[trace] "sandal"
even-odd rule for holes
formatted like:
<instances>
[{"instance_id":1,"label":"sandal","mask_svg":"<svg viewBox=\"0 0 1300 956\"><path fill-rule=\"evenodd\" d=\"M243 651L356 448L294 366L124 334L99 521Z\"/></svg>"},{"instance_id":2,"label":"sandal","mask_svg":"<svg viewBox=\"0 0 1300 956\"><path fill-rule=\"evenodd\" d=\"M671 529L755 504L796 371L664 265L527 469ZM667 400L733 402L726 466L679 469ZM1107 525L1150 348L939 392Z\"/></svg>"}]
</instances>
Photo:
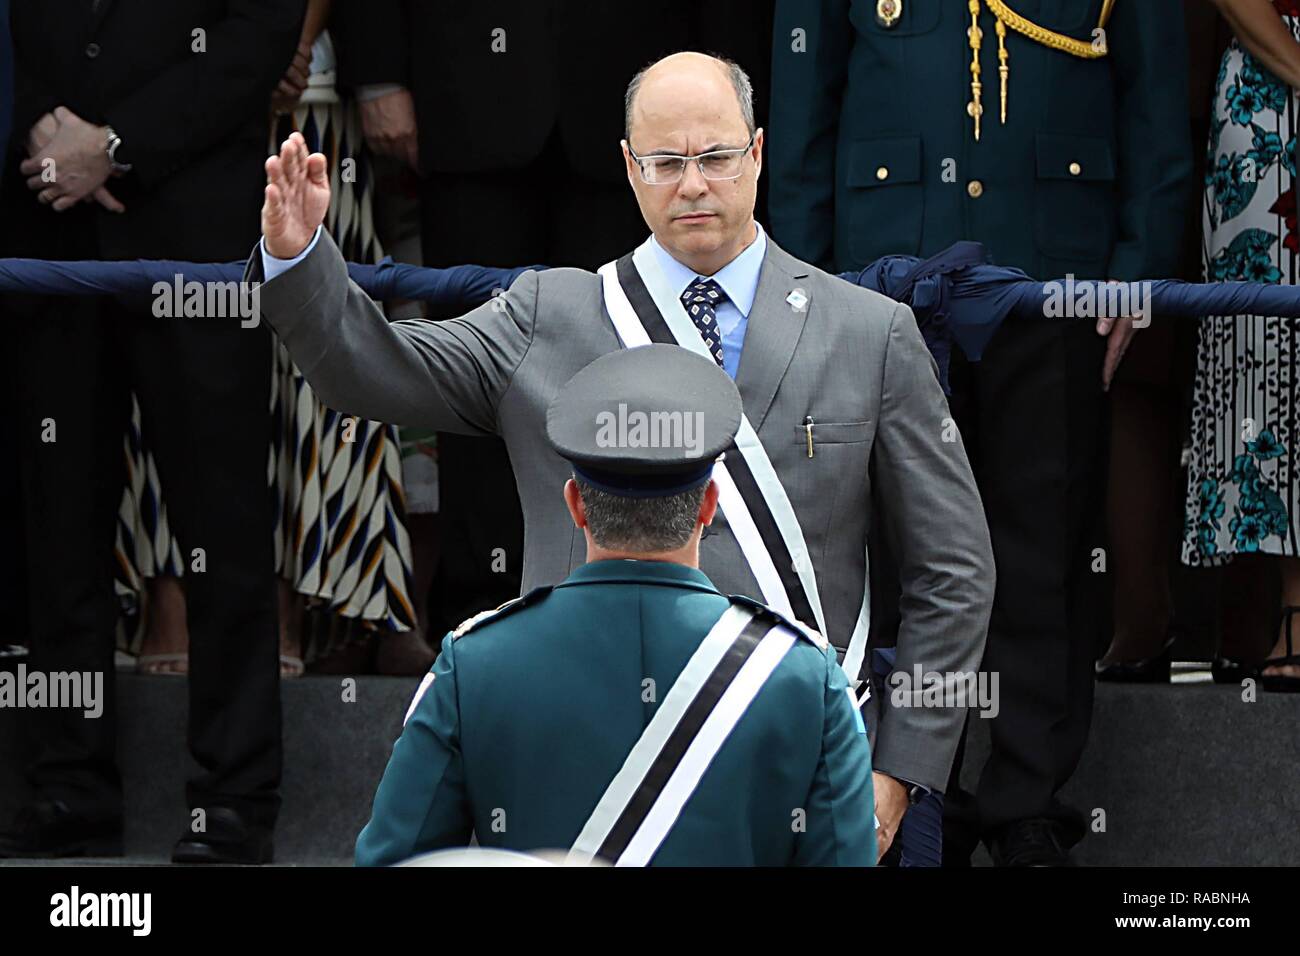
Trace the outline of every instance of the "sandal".
<instances>
[{"instance_id":1,"label":"sandal","mask_svg":"<svg viewBox=\"0 0 1300 956\"><path fill-rule=\"evenodd\" d=\"M136 660L136 665L135 669L137 674L149 676L186 677L188 672L188 653L171 653L163 654L139 655ZM186 666L176 669L164 669L161 665L182 664Z\"/></svg>"},{"instance_id":2,"label":"sandal","mask_svg":"<svg viewBox=\"0 0 1300 956\"><path fill-rule=\"evenodd\" d=\"M1292 638L1292 621L1295 614L1300 613L1300 606L1287 606L1282 609L1279 626L1285 618L1286 628L1286 656L1266 659L1260 666L1259 681L1262 688L1269 691L1288 693L1300 693L1300 677L1281 674L1267 674L1263 673L1268 667L1300 666L1300 654L1295 653Z\"/></svg>"}]
</instances>

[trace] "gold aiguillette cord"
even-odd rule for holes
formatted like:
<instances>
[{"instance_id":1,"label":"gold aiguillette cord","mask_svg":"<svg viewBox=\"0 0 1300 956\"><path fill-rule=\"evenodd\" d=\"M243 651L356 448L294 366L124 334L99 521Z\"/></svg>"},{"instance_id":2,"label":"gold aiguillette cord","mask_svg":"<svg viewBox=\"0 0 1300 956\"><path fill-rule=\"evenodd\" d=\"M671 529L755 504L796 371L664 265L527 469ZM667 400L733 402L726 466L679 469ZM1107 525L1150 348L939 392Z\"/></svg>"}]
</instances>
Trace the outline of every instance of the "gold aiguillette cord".
<instances>
[{"instance_id":1,"label":"gold aiguillette cord","mask_svg":"<svg viewBox=\"0 0 1300 956\"><path fill-rule=\"evenodd\" d=\"M971 92L972 98L967 107L967 111L974 121L974 138L978 142L981 134L982 96L981 70L979 56L982 43L982 32L979 26L980 0L969 0L968 6L971 16L971 24L967 32L972 55L970 67L971 77Z\"/></svg>"},{"instance_id":2,"label":"gold aiguillette cord","mask_svg":"<svg viewBox=\"0 0 1300 956\"><path fill-rule=\"evenodd\" d=\"M1093 59L1104 57L1108 52L1104 31L1097 43L1066 36L1040 26L1014 12L1004 0L984 0L995 17L998 48L1001 105L1000 118L1002 124L1006 124L1007 114L1009 70L1009 53L1006 46L1007 28L1011 29L1038 43L1080 58ZM972 57L970 69L972 98L967 107L968 114L974 119L974 140L979 141L981 132L982 96L981 68L979 58L982 42L982 31L979 26L982 0L969 0L968 7L971 17L971 24L967 31ZM1104 30L1117 0L1104 0L1097 28Z\"/></svg>"}]
</instances>

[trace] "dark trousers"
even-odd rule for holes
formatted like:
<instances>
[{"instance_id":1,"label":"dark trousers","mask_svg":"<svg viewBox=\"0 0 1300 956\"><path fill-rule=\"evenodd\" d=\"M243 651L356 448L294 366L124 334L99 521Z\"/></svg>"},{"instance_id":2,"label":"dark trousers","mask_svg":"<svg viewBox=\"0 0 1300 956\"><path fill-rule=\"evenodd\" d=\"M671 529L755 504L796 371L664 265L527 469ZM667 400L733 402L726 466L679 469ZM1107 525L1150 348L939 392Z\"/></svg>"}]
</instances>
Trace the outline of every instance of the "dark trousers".
<instances>
[{"instance_id":1,"label":"dark trousers","mask_svg":"<svg viewBox=\"0 0 1300 956\"><path fill-rule=\"evenodd\" d=\"M541 154L527 168L466 173L435 173L423 181L421 191L423 257L425 266L443 267L464 264L506 267L536 264L594 269L644 241L648 232L627 182L605 183L583 178L569 169L557 134L552 134ZM438 440L441 553L445 556L435 582L437 598L430 613L445 626L453 626L468 615L516 597L521 587L523 519L508 455L501 440L439 433ZM433 313L432 318L454 317Z\"/></svg>"},{"instance_id":2,"label":"dark trousers","mask_svg":"<svg viewBox=\"0 0 1300 956\"><path fill-rule=\"evenodd\" d=\"M8 503L11 518L0 527L0 606L9 625L6 632L0 635L0 650L9 645L28 646L29 620L27 612L27 561L23 523L18 516L24 512L20 486L19 465L16 452L0 456L0 500ZM5 380L0 385L0 398L10 410L19 408L19 380L22 366L21 357L13 346L13 338L10 332L9 344L0 360L0 372ZM0 321L6 329L14 329L4 299L0 296Z\"/></svg>"},{"instance_id":3,"label":"dark trousers","mask_svg":"<svg viewBox=\"0 0 1300 956\"><path fill-rule=\"evenodd\" d=\"M94 819L121 816L122 796L115 751L114 659L117 606L112 583L114 533L125 474L123 444L132 386L137 392L166 498L167 515L183 556L189 635L189 748L202 772L186 786L190 807L227 806L245 814L253 825L272 827L278 810L281 763L278 637L268 483L270 343L266 327L242 329L237 319L154 319L146 302L128 309L108 299L14 297L8 316L20 340L22 371L20 449L32 630L31 670L103 672L106 705L99 719L86 719L80 710L29 710L30 782L39 796L61 800Z\"/></svg>"},{"instance_id":4,"label":"dark trousers","mask_svg":"<svg viewBox=\"0 0 1300 956\"><path fill-rule=\"evenodd\" d=\"M1106 576L1092 571L1093 549L1103 547L1104 401L1100 376L1106 341L1095 333L1092 321L1009 320L998 332L979 363L967 363L954 352L952 408L962 433L987 513L998 583L982 669L999 675L999 714L990 721L992 753L981 773L973 802L958 792L959 760L948 791L946 843L966 845L1008 823L1037 816L1058 820L1067 844L1084 835L1082 815L1058 799L1057 792L1076 769L1087 739L1093 698L1093 675Z\"/></svg>"}]
</instances>

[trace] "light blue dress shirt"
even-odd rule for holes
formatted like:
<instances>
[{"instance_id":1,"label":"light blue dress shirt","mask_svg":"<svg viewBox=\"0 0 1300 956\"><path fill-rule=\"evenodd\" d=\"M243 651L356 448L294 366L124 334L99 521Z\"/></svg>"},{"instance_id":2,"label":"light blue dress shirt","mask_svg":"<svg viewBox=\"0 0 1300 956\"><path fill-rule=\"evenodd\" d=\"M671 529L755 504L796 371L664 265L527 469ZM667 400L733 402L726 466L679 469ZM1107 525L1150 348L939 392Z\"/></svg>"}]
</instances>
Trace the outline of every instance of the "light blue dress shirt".
<instances>
[{"instance_id":1,"label":"light blue dress shirt","mask_svg":"<svg viewBox=\"0 0 1300 956\"><path fill-rule=\"evenodd\" d=\"M301 261L310 253L318 241L323 227L319 225L316 232L307 247L297 256L291 259L281 259L273 256L266 250L264 237L260 240L259 245L261 253L264 277L264 281L269 282Z\"/></svg>"},{"instance_id":2,"label":"light blue dress shirt","mask_svg":"<svg viewBox=\"0 0 1300 956\"><path fill-rule=\"evenodd\" d=\"M738 256L712 276L726 294L726 301L715 309L717 325L722 334L724 369L734 380L737 373L749 315L753 305L766 248L766 238L763 228L755 220L756 238ZM691 269L674 258L652 237L650 241L655 258L674 295L679 298L699 276Z\"/></svg>"}]
</instances>

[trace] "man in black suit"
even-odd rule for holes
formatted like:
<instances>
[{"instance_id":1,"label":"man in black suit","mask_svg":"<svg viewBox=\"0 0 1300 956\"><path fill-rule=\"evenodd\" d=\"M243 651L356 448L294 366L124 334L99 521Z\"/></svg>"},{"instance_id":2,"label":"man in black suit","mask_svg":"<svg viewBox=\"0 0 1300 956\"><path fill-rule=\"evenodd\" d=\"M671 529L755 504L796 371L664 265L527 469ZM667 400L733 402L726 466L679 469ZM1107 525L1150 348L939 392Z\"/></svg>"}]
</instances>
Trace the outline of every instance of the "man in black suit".
<instances>
[{"instance_id":1,"label":"man in black suit","mask_svg":"<svg viewBox=\"0 0 1300 956\"><path fill-rule=\"evenodd\" d=\"M172 854L180 862L265 862L271 858L271 832L278 810L281 761L277 627L267 470L271 344L265 329L232 318L156 318L149 302L15 296L11 315L24 371L19 439L29 560L32 672L102 672L106 698L102 716L90 720L78 709L29 710L34 758L27 772L35 797L0 842L0 856L120 855L122 796L115 756L113 536L124 476L122 444L131 387L137 392L183 555L190 641L188 744L202 772L186 786L192 819ZM15 88L14 128L0 199L0 254L60 259L164 258L223 262L243 257L258 235L270 94L292 58L304 12L304 0L87 0L78 4L12 0Z\"/></svg>"},{"instance_id":2,"label":"man in black suit","mask_svg":"<svg viewBox=\"0 0 1300 956\"><path fill-rule=\"evenodd\" d=\"M467 262L502 267L536 263L594 269L644 241L647 229L627 185L625 165L618 143L623 136L623 92L637 70L679 49L702 49L735 60L751 74L757 125L766 126L774 0L668 0L636 15L630 30L627 7L602 0L502 0L489 4L434 4L418 0L369 0L335 5L332 13L340 82L358 96L367 142L373 151L401 158L421 175L423 265L443 267ZM517 596L520 585L523 523L508 457L500 440L439 433L442 553L460 556L439 571L440 615L448 629L470 614ZM755 216L765 222L765 193L761 188ZM490 514L481 506L484 501L497 502Z\"/></svg>"},{"instance_id":3,"label":"man in black suit","mask_svg":"<svg viewBox=\"0 0 1300 956\"><path fill-rule=\"evenodd\" d=\"M18 522L8 522L0 533L0 607L5 607L12 632L0 637L0 671L13 667L24 658L27 627L22 534ZM0 156L4 153L11 129L12 99L12 56L9 35L9 0L0 0ZM0 466L0 500L13 503L21 510L21 502L16 461L10 460ZM3 364L5 372L0 398L12 409L17 403L16 373L18 368L16 359L11 352ZM5 170L0 164L0 182ZM0 322L4 322L4 315L0 312Z\"/></svg>"}]
</instances>

